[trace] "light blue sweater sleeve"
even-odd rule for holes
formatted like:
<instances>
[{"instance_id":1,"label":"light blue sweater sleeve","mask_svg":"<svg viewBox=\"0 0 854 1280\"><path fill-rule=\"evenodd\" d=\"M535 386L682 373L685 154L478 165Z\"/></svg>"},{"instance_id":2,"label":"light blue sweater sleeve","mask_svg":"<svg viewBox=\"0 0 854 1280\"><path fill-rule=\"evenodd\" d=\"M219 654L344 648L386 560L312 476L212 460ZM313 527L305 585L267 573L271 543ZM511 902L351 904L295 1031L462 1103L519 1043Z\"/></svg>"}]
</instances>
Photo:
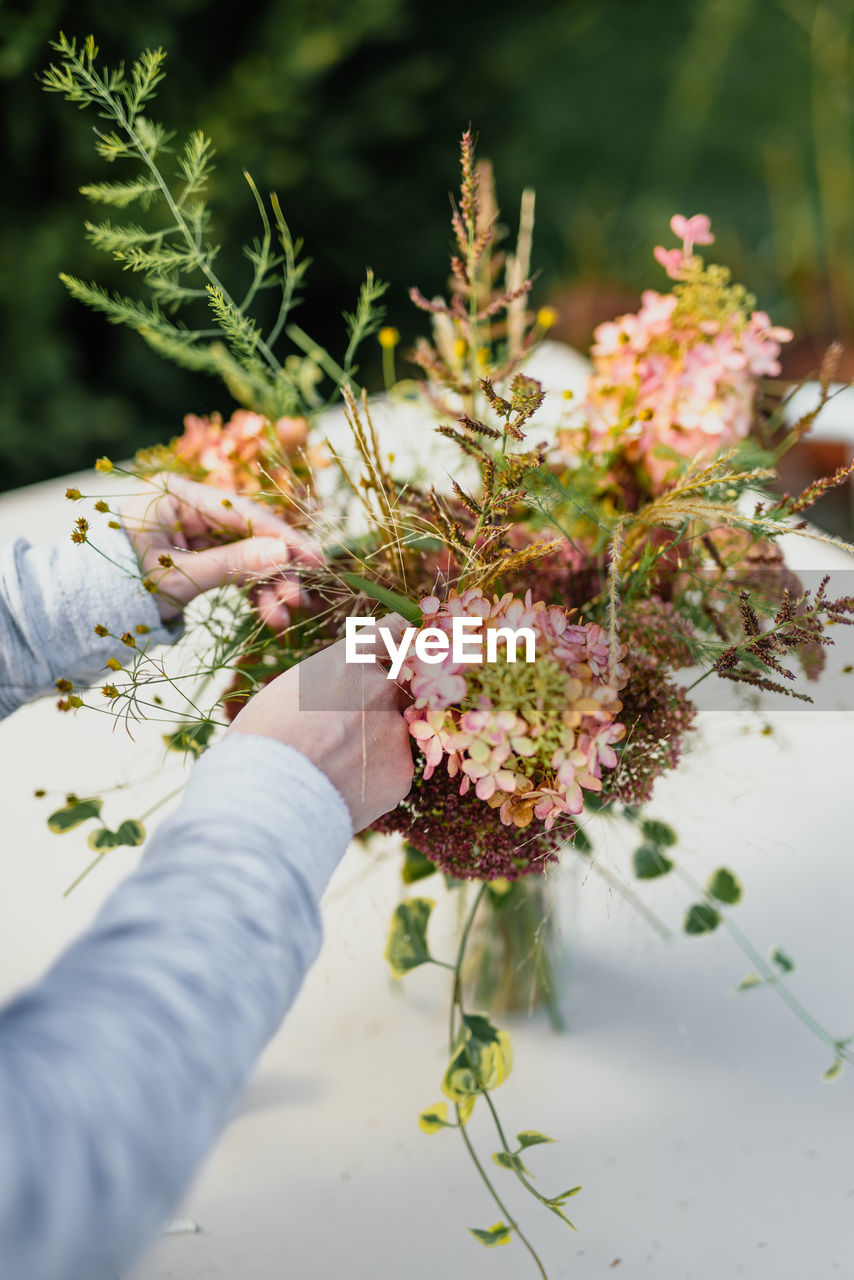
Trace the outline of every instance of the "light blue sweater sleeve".
<instances>
[{"instance_id":1,"label":"light blue sweater sleeve","mask_svg":"<svg viewBox=\"0 0 854 1280\"><path fill-rule=\"evenodd\" d=\"M106 659L114 656L123 661L130 652L117 638L129 630L142 646L172 642L176 633L163 627L153 597L142 588L140 571L130 542L123 530L110 528L107 517L91 514L90 544L76 545L70 542L32 546L22 538L0 545L0 719L19 706L53 690L57 678L71 679L76 685L87 685L104 676ZM94 630L96 623L107 629L108 635L99 637ZM141 637L135 633L138 625L148 629Z\"/></svg>"},{"instance_id":2,"label":"light blue sweater sleeve","mask_svg":"<svg viewBox=\"0 0 854 1280\"><path fill-rule=\"evenodd\" d=\"M319 898L353 831L347 806L327 778L298 751L264 738L231 734L196 764L179 808L156 830L139 868L113 894L90 929L58 961L43 980L0 1011L0 1277L4 1280L114 1280L167 1215L220 1130L255 1060L287 1011L320 945ZM55 669L47 656L31 664L25 649L36 644L26 583L6 581L0 601L4 641L17 636L18 648L3 657L18 689L44 683ZM65 669L84 673L101 655L90 651L87 629L79 617L69 632L86 638ZM114 603L124 617L130 598L113 579ZM63 600L73 614L76 601L93 601L68 589ZM23 611L10 616L10 599Z\"/></svg>"}]
</instances>

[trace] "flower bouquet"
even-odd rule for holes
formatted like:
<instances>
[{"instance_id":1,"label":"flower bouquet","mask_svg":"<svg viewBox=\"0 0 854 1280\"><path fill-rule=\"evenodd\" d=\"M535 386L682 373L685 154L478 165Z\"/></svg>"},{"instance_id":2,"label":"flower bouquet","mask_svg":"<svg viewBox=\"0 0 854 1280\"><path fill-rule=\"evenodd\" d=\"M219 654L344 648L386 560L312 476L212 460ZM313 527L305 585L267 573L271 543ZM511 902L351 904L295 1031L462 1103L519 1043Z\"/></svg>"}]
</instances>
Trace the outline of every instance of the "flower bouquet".
<instances>
[{"instance_id":1,"label":"flower bouquet","mask_svg":"<svg viewBox=\"0 0 854 1280\"><path fill-rule=\"evenodd\" d=\"M599 822L627 823L638 831L633 873L641 883L675 870L677 833L644 811L659 776L675 768L696 724L695 686L716 679L758 709L760 694L804 699L821 673L829 628L852 623L854 599L832 597L826 578L808 591L785 565L778 541L787 532L835 543L800 517L823 491L851 475L854 463L795 497L774 492L776 461L811 427L815 413L785 428L778 358L790 332L773 324L727 270L695 252L714 243L708 218L672 218L675 245L653 250L670 283L666 292L645 291L639 310L597 328L585 391L548 395L536 372L537 350L557 319L551 308L529 306L533 193L523 194L517 244L504 252L490 168L476 160L472 133L463 134L448 298L410 294L430 325L409 354L420 380L396 378L398 333L382 324L382 287L368 272L338 363L291 320L305 271L277 199L263 200L249 175L262 235L247 251L251 280L240 303L217 276L204 192L213 150L198 132L174 158L147 110L162 74L163 52L145 53L128 73L97 69L97 48L60 38L45 85L109 121L95 131L99 155L133 167L122 181L84 187L89 199L118 213L135 204L155 227L128 221L87 223L88 238L145 283L147 300L110 294L97 285L63 276L73 296L135 330L160 354L222 380L238 407L229 416L188 414L182 434L118 469L141 489L175 474L251 496L311 533L327 552L325 566L302 573L300 602L284 630L269 627L257 605L264 588L220 590L195 616L183 648L182 710L165 737L168 747L197 756L261 684L345 634L358 652L377 615L393 610L408 624L400 642L389 642L390 675L404 689L417 770L411 794L373 830L401 837L403 885L443 879L463 905L457 955L439 960L427 942L433 899L408 893L394 910L385 955L396 977L428 963L450 970L449 1044L440 1100L420 1114L422 1130L456 1129L493 1198L501 1220L472 1234L487 1247L520 1240L543 1276L545 1269L470 1139L467 1123L477 1103L495 1120L495 1163L567 1224L566 1204L578 1186L547 1197L531 1183L528 1150L551 1139L532 1129L508 1138L492 1096L513 1065L510 1040L489 1015L545 1000L559 1021L544 886L557 859L575 857L596 869L593 835ZM170 676L162 660L130 635L116 638L119 659L101 692L63 690L62 710L95 705L127 720L166 716ZM683 930L694 936L714 932L743 894L735 872L721 866L704 886L678 867L692 891ZM784 986L786 956L765 960L749 947L755 970L743 985L767 985L804 1017L833 1053L828 1076L837 1075L852 1049L808 1017ZM356 349L374 333L382 349L387 395L372 399L357 384ZM89 841L97 853L144 838L138 822L94 829ZM54 824L64 830L101 814L98 799L71 797ZM402 423L414 421L425 435L407 474ZM146 589L168 591L169 554L145 571ZM832 349L821 372L821 404L829 398L836 354ZM85 544L88 524L81 516L72 537Z\"/></svg>"}]
</instances>

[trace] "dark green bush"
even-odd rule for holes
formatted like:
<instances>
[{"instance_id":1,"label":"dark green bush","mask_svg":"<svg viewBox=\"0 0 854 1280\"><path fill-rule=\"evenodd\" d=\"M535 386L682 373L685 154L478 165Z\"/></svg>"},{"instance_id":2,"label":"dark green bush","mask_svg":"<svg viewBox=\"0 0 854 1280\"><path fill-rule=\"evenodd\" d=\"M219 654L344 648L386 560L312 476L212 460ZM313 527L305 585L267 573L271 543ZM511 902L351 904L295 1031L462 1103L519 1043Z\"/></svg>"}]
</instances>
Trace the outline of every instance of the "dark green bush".
<instances>
[{"instance_id":1,"label":"dark green bush","mask_svg":"<svg viewBox=\"0 0 854 1280\"><path fill-rule=\"evenodd\" d=\"M541 299L577 281L629 291L662 282L649 254L673 211L710 213L724 257L782 320L809 326L817 337L848 330L852 247L848 1L703 0L679 7L652 0L549 0L537 5L477 0L280 0L229 6L200 0L148 0L144 5L34 0L3 6L0 74L5 190L0 226L0 304L5 321L4 370L0 393L0 486L13 486L87 465L98 452L121 456L178 430L183 413L227 406L217 385L163 364L134 334L111 328L69 300L56 276L61 269L128 289L117 267L112 280L81 232L88 211L77 187L111 175L91 151L91 120L41 92L35 77L51 58L48 43L60 27L82 36L93 30L108 62L160 43L169 50L168 76L158 95L158 116L183 132L197 125L212 134L219 155L212 196L220 239L235 247L255 233L254 210L240 170L248 166L262 190L277 189L294 233L303 236L314 262L300 323L340 350L340 311L352 303L366 264L394 284L388 298L390 318L409 338L417 329L405 292L416 281L426 293L443 287L448 243L446 193L455 186L458 133L471 120L497 169L499 196L511 226L523 185L539 189L535 255ZM237 251L227 269L242 270Z\"/></svg>"}]
</instances>

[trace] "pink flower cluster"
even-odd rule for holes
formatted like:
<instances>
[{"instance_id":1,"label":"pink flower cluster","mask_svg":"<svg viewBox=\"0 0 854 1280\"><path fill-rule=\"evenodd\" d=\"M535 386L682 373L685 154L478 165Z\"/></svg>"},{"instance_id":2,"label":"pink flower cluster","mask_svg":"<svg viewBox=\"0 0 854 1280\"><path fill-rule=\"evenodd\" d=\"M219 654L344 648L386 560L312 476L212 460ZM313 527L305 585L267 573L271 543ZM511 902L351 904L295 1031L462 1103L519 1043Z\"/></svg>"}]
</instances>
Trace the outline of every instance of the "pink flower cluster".
<instances>
[{"instance_id":1,"label":"pink flower cluster","mask_svg":"<svg viewBox=\"0 0 854 1280\"><path fill-rule=\"evenodd\" d=\"M779 375L780 344L791 339L791 331L771 324L766 312L746 310L744 291L729 284L729 276L719 268L707 268L692 254L693 246L713 243L709 219L701 214L688 219L678 214L671 221L672 230L683 240L682 248L655 248L655 256L678 286L666 296L649 289L643 293L641 310L600 325L594 332L593 373L585 406L594 448L620 443L629 458L644 467L653 490L660 490L671 476L678 457L707 457L747 436L752 425L759 378Z\"/></svg>"},{"instance_id":2,"label":"pink flower cluster","mask_svg":"<svg viewBox=\"0 0 854 1280\"><path fill-rule=\"evenodd\" d=\"M499 640L497 663L456 663L450 650L440 664L424 663L412 651L402 672L414 699L405 714L425 761L425 781L444 760L449 776L460 778L459 793L464 796L473 786L477 797L499 811L502 823L526 828L537 817L549 830L560 816L582 812L584 790L601 791L601 772L618 764L614 745L623 737L624 727L615 720L621 706L617 692L626 683L625 648L619 648L612 672L609 640L597 624L571 625L563 608L533 601L529 591L523 601L509 594L489 600L478 587L458 595L452 592L444 604L432 596L422 600L423 626L451 633L454 617L480 618L482 635L490 627L531 628L536 638L536 661L504 661Z\"/></svg>"},{"instance_id":3,"label":"pink flower cluster","mask_svg":"<svg viewBox=\"0 0 854 1280\"><path fill-rule=\"evenodd\" d=\"M262 466L270 467L270 454L295 452L307 440L308 424L305 418L282 418L273 424L260 414L241 409L235 411L226 424L218 412L209 416L187 415L184 419L184 433L175 443L176 455L183 464L203 472L204 482L213 486L244 493L259 492L263 483Z\"/></svg>"}]
</instances>

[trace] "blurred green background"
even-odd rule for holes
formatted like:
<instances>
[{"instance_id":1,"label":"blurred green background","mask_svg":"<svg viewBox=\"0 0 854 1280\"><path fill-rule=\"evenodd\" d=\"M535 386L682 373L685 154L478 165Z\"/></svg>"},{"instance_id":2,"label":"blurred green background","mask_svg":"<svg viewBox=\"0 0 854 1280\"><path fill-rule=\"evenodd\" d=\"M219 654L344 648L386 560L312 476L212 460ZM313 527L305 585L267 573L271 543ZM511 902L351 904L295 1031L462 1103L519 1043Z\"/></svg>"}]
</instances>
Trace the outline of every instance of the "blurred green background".
<instances>
[{"instance_id":1,"label":"blurred green background","mask_svg":"<svg viewBox=\"0 0 854 1280\"><path fill-rule=\"evenodd\" d=\"M852 0L702 0L677 5L655 0L491 0L280 0L226 5L205 0L147 0L142 4L30 0L0 4L0 80L4 189L0 235L0 305L4 326L0 416L0 487L9 488L85 466L102 451L118 458L179 431L183 413L231 407L218 384L163 363L135 334L112 327L68 299L56 275L62 269L131 292L142 283L109 266L84 240L82 183L116 176L92 152L91 118L41 90L35 77L51 58L47 43L60 28L77 35L95 32L105 61L130 59L146 46L166 46L169 72L152 113L181 134L200 126L212 135L219 157L211 195L225 279L244 278L239 245L256 234L255 210L240 170L249 167L262 191L278 190L291 227L314 260L299 323L340 353L342 309L351 307L366 264L392 283L387 316L410 339L420 328L406 291L415 282L428 294L444 288L448 245L448 192L455 187L458 134L471 121L480 136L480 153L494 160L504 220L514 229L522 186L538 188L535 258L538 302L555 302L562 316L558 335L583 344L596 322L635 303L640 288L665 284L650 247L664 238L671 212L708 212L718 233L718 252L779 322L795 326L801 340L789 355L790 373L807 372L826 340L850 336L854 311L854 149L852 145ZM368 351L366 375L379 378L379 351Z\"/></svg>"}]
</instances>

